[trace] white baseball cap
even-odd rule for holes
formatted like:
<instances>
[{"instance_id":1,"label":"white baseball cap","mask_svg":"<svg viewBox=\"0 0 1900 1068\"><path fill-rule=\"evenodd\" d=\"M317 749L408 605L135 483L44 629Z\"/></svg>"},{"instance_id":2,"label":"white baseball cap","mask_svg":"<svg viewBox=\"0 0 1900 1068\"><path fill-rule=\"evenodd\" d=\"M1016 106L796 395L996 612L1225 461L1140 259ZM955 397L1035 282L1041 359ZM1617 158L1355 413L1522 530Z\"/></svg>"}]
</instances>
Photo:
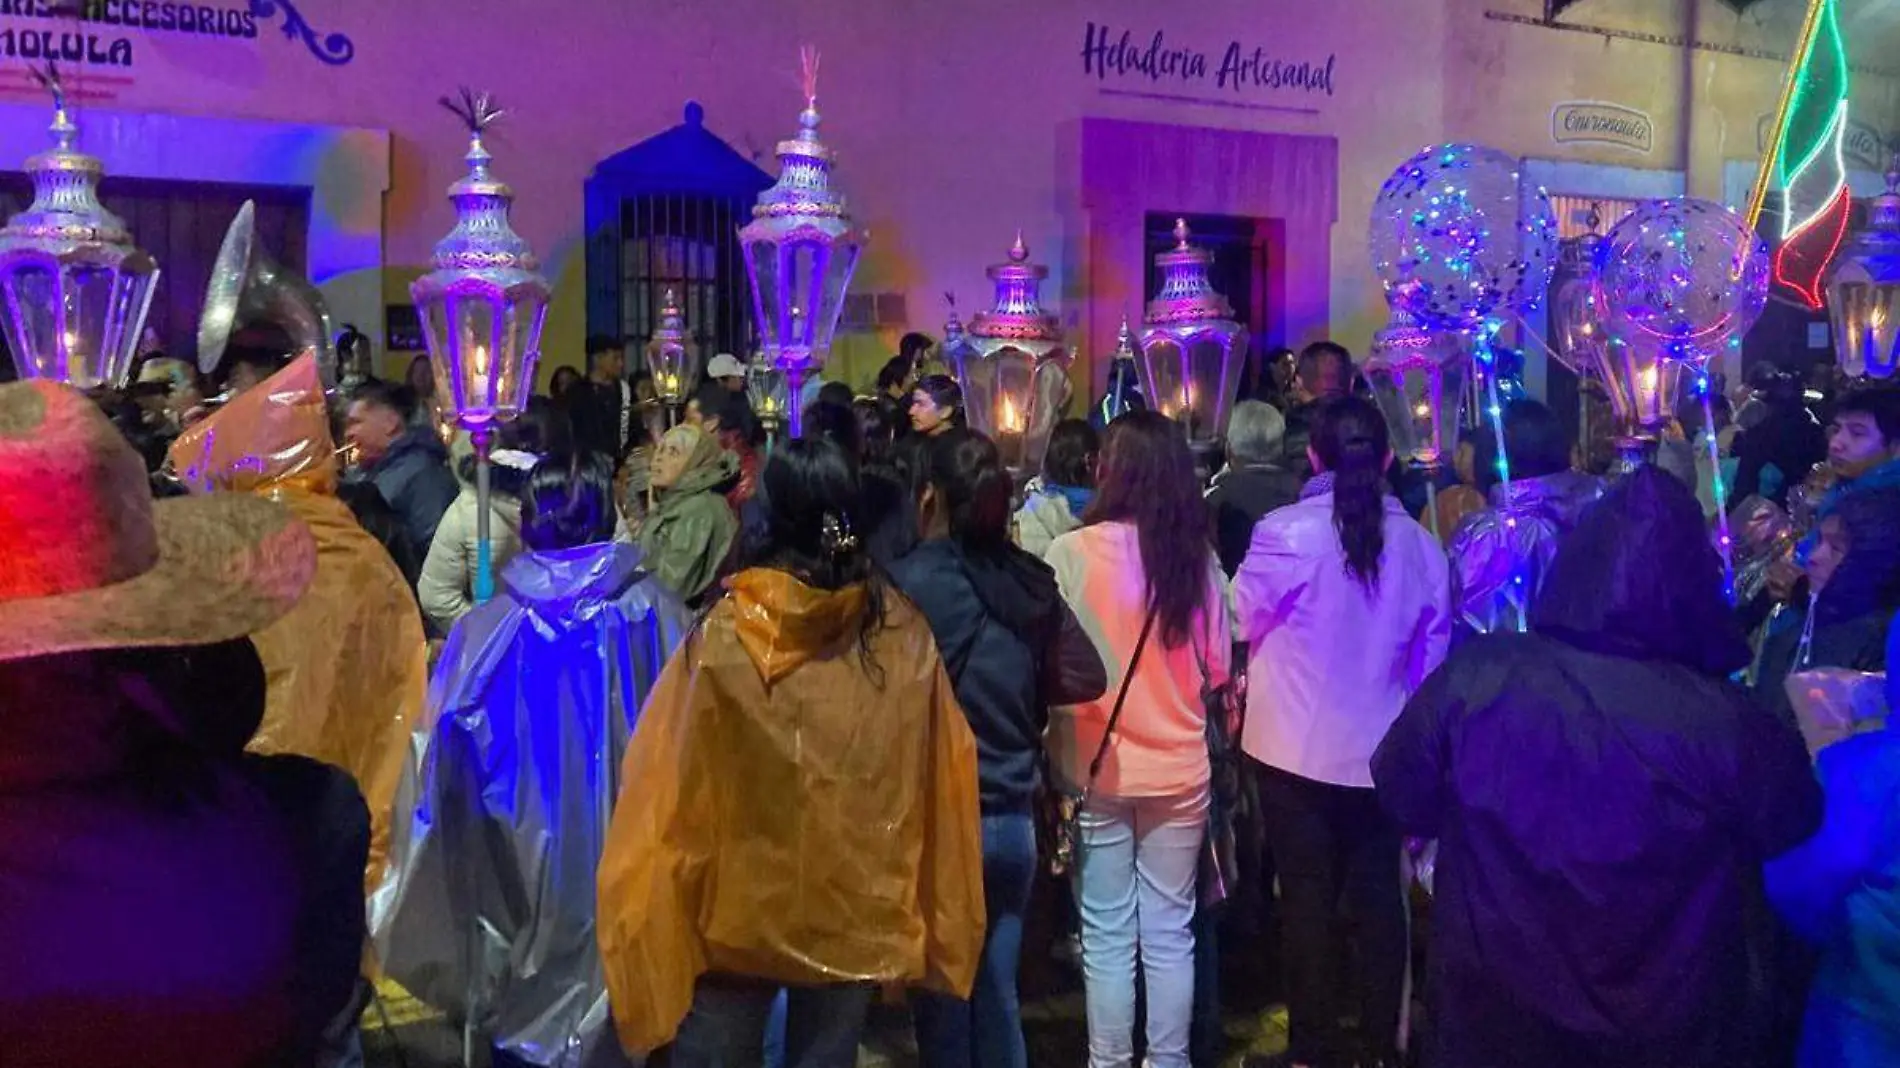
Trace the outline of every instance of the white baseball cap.
<instances>
[{"instance_id":1,"label":"white baseball cap","mask_svg":"<svg viewBox=\"0 0 1900 1068\"><path fill-rule=\"evenodd\" d=\"M734 377L744 377L747 373L745 365L731 353L719 353L710 360L707 366L707 377L715 379Z\"/></svg>"}]
</instances>

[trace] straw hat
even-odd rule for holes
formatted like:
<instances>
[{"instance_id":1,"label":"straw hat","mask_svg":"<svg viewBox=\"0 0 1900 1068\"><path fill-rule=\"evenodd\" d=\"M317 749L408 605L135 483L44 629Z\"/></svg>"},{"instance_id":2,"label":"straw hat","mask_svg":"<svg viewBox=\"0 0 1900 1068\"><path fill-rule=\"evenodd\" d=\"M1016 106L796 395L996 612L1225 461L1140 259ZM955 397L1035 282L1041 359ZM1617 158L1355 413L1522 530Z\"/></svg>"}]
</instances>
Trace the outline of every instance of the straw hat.
<instances>
[{"instance_id":1,"label":"straw hat","mask_svg":"<svg viewBox=\"0 0 1900 1068\"><path fill-rule=\"evenodd\" d=\"M308 529L283 507L248 495L222 494L154 502L141 458L87 397L65 386L33 380L0 387L0 662L93 649L208 645L242 637L264 628L295 606L315 569L315 543Z\"/></svg>"}]
</instances>

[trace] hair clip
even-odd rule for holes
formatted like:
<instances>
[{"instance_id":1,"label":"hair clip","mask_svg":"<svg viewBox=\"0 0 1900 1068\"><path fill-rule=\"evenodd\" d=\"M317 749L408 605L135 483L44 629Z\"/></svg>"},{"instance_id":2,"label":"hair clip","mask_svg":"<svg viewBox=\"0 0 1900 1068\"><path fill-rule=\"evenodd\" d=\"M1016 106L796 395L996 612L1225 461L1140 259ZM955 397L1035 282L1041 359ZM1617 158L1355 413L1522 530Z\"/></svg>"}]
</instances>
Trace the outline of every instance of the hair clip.
<instances>
[{"instance_id":1,"label":"hair clip","mask_svg":"<svg viewBox=\"0 0 1900 1068\"><path fill-rule=\"evenodd\" d=\"M858 540L851 527L848 517L840 513L827 511L822 515L821 545L829 556L848 555L857 552Z\"/></svg>"}]
</instances>

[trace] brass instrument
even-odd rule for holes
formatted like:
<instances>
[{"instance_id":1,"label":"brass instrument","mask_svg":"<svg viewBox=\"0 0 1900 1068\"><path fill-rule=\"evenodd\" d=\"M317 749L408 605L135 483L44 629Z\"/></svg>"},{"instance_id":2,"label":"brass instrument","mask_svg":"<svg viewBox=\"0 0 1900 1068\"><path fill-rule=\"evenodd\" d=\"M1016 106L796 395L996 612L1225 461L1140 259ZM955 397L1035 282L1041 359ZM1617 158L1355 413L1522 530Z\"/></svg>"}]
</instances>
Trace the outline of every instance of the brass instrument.
<instances>
[{"instance_id":1,"label":"brass instrument","mask_svg":"<svg viewBox=\"0 0 1900 1068\"><path fill-rule=\"evenodd\" d=\"M216 369L234 332L244 325L264 321L284 328L291 340L290 355L313 350L325 389L333 389L338 381L334 323L323 296L307 279L280 266L262 247L255 232L255 204L247 199L228 228L210 277L198 332L198 359L200 371L209 374Z\"/></svg>"}]
</instances>

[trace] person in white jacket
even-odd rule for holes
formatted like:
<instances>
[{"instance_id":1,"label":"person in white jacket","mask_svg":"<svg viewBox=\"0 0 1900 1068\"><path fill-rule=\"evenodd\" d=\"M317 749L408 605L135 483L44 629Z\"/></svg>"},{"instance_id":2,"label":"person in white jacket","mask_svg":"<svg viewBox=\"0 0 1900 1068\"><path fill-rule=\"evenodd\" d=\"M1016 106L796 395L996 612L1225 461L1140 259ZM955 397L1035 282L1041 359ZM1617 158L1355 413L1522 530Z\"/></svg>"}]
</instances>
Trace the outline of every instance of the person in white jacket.
<instances>
[{"instance_id":1,"label":"person in white jacket","mask_svg":"<svg viewBox=\"0 0 1900 1068\"><path fill-rule=\"evenodd\" d=\"M1071 419L1058 422L1051 432L1040 475L1027 486L1024 503L1014 516L1012 527L1017 546L1034 555L1045 559L1053 540L1082 526L1081 516L1094 496L1094 471L1099 451L1099 437L1085 420Z\"/></svg>"},{"instance_id":2,"label":"person in white jacket","mask_svg":"<svg viewBox=\"0 0 1900 1068\"><path fill-rule=\"evenodd\" d=\"M1255 762L1262 812L1280 884L1289 1013L1289 1062L1294 1065L1396 1065L1407 948L1399 831L1379 808L1369 767L1372 754L1412 693L1446 656L1452 621L1447 560L1438 542L1387 493L1386 469L1392 460L1386 423L1367 401L1342 398L1319 409L1308 450L1315 473L1298 502L1270 513L1256 524L1248 552L1232 583L1239 638L1250 646L1249 685L1242 748ZM1358 953L1347 953L1341 916L1356 920ZM1348 1034L1339 1021L1357 1015L1359 1035ZM1338 973L1348 959L1357 963L1349 983Z\"/></svg>"},{"instance_id":3,"label":"person in white jacket","mask_svg":"<svg viewBox=\"0 0 1900 1068\"><path fill-rule=\"evenodd\" d=\"M450 465L461 484L460 493L442 517L428 550L417 584L417 599L432 630L444 635L475 606L474 588L478 562L478 509L474 478L475 454L467 434L458 434L451 447ZM573 441L564 416L543 398L535 398L519 418L503 426L491 454L490 537L491 575L499 575L502 567L522 550L519 494L542 453L568 454Z\"/></svg>"}]
</instances>

